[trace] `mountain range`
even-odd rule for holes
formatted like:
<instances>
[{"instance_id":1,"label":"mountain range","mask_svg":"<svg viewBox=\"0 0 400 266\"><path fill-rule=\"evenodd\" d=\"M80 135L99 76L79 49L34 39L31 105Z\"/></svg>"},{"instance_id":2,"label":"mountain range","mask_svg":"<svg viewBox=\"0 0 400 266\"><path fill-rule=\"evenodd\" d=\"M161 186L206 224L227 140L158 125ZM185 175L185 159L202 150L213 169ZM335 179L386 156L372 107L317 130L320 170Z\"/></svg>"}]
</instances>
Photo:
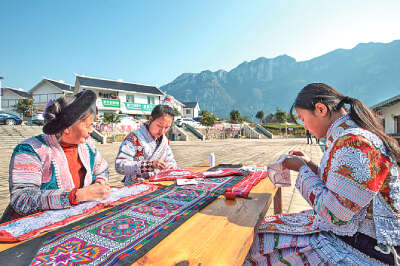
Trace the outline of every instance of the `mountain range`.
<instances>
[{"instance_id":1,"label":"mountain range","mask_svg":"<svg viewBox=\"0 0 400 266\"><path fill-rule=\"evenodd\" d=\"M361 43L351 49L338 49L318 57L305 61L297 62L294 58L287 55L283 55L272 58L261 57L255 60L242 63L230 71L220 70L214 72L207 70L197 73L183 73L170 83L159 88L182 102L198 101L202 110L207 110L214 113L220 117L228 117L231 110L239 110L241 114L254 120L257 111L262 110L266 113L274 113L277 108L288 111L300 89L309 83L320 82L328 84L347 96L358 98L369 106L394 96L400 94L400 40L396 40L389 43Z\"/></svg>"}]
</instances>

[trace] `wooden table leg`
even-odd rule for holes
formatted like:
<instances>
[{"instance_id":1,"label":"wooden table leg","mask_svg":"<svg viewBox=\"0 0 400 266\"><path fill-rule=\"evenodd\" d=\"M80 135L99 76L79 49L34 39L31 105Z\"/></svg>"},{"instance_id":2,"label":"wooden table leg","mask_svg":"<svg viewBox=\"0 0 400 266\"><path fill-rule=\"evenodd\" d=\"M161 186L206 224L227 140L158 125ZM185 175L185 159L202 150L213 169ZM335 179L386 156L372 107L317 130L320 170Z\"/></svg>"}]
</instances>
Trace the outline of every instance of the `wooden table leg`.
<instances>
[{"instance_id":1,"label":"wooden table leg","mask_svg":"<svg viewBox=\"0 0 400 266\"><path fill-rule=\"evenodd\" d=\"M276 192L274 198L274 214L281 214L282 212L282 201L281 188L279 187Z\"/></svg>"}]
</instances>

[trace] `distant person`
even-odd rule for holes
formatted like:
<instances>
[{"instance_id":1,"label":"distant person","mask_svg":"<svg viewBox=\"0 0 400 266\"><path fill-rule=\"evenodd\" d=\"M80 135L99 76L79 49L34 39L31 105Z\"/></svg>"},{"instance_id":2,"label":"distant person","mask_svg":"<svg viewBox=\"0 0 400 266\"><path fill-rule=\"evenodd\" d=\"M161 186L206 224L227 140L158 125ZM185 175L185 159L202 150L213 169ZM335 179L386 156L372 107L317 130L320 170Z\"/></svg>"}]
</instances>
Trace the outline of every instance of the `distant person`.
<instances>
[{"instance_id":1,"label":"distant person","mask_svg":"<svg viewBox=\"0 0 400 266\"><path fill-rule=\"evenodd\" d=\"M314 135L315 139L317 145L318 143L319 145L320 139L315 136Z\"/></svg>"},{"instance_id":2,"label":"distant person","mask_svg":"<svg viewBox=\"0 0 400 266\"><path fill-rule=\"evenodd\" d=\"M312 140L312 136L309 130L308 129L306 130L307 144L312 144L313 143Z\"/></svg>"},{"instance_id":3,"label":"distant person","mask_svg":"<svg viewBox=\"0 0 400 266\"><path fill-rule=\"evenodd\" d=\"M151 174L154 174L161 170L175 168L177 167L172 151L169 145L169 141L165 134L171 126L174 119L174 111L172 107L168 105L156 105L152 112L148 123L144 123L139 129L130 133L121 144L119 152L116 157L115 166L117 172L121 174L125 175L123 181L125 185L133 184L149 178Z\"/></svg>"},{"instance_id":4,"label":"distant person","mask_svg":"<svg viewBox=\"0 0 400 266\"><path fill-rule=\"evenodd\" d=\"M44 112L44 119L43 134L25 140L15 147L10 161L9 176L10 203L3 215L1 223L44 210L68 208L85 201L98 201L107 197L110 193L110 188L107 181L109 175L107 162L103 159L89 138L94 118L94 108L96 100L96 94L88 89L73 96L63 96L55 100L50 101Z\"/></svg>"},{"instance_id":5,"label":"distant person","mask_svg":"<svg viewBox=\"0 0 400 266\"><path fill-rule=\"evenodd\" d=\"M304 125L317 138L327 137L326 150L319 167L315 164L301 151L290 151L291 156L285 159L282 166L299 173L296 182L296 187L304 198L312 206L311 210L295 214L266 217L258 229L247 261L259 265L281 264L306 265L378 265L382 264L398 265L400 261L400 180L396 161L400 161L400 149L398 143L386 134L370 110L359 100L342 95L331 87L322 83L314 83L306 86L299 92L293 105L299 118L304 121Z\"/></svg>"}]
</instances>

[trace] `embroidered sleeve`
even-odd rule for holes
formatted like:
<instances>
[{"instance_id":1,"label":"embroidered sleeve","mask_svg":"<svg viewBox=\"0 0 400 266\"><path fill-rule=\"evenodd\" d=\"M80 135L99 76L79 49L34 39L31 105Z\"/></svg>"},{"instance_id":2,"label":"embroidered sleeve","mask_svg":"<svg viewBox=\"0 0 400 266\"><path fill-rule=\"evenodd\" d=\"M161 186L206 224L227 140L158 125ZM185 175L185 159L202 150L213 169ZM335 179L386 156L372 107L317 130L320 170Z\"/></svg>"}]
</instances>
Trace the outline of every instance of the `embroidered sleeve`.
<instances>
[{"instance_id":1,"label":"embroidered sleeve","mask_svg":"<svg viewBox=\"0 0 400 266\"><path fill-rule=\"evenodd\" d=\"M143 152L143 148L140 143L138 139L134 133L130 133L121 144L120 148L115 161L115 167L117 172L124 175L128 176L132 176L141 175L141 165L144 160Z\"/></svg>"},{"instance_id":2,"label":"embroidered sleeve","mask_svg":"<svg viewBox=\"0 0 400 266\"><path fill-rule=\"evenodd\" d=\"M322 174L322 179L316 175L306 166L301 167L298 178L296 182L296 186L313 208L326 222L337 225L348 224L354 215L370 203L373 197L378 193L389 173L392 164L389 158L382 154L379 148L375 147L369 140L361 136L345 135L337 140L330 152L326 168Z\"/></svg>"},{"instance_id":3,"label":"embroidered sleeve","mask_svg":"<svg viewBox=\"0 0 400 266\"><path fill-rule=\"evenodd\" d=\"M177 164L175 160L171 149L169 145L168 146L168 153L166 161L167 166L171 166L172 169L176 169L177 168ZM169 144L169 141L168 142Z\"/></svg>"},{"instance_id":4,"label":"embroidered sleeve","mask_svg":"<svg viewBox=\"0 0 400 266\"><path fill-rule=\"evenodd\" d=\"M142 173L151 172L155 171L154 170L153 166L153 162L152 161L144 160L143 162L142 160L141 166L140 168Z\"/></svg>"},{"instance_id":5,"label":"embroidered sleeve","mask_svg":"<svg viewBox=\"0 0 400 266\"><path fill-rule=\"evenodd\" d=\"M10 182L10 203L14 210L21 215L26 215L44 210L55 209L63 209L71 206L69 199L69 192L59 189L41 190L42 180L42 163L39 157L30 145L20 144L14 150L10 163L9 184Z\"/></svg>"},{"instance_id":6,"label":"embroidered sleeve","mask_svg":"<svg viewBox=\"0 0 400 266\"><path fill-rule=\"evenodd\" d=\"M99 179L100 178L108 181L109 177L109 166L107 162L100 154L96 148L94 146L95 152L95 157L93 170L93 174L95 177L95 179Z\"/></svg>"}]
</instances>

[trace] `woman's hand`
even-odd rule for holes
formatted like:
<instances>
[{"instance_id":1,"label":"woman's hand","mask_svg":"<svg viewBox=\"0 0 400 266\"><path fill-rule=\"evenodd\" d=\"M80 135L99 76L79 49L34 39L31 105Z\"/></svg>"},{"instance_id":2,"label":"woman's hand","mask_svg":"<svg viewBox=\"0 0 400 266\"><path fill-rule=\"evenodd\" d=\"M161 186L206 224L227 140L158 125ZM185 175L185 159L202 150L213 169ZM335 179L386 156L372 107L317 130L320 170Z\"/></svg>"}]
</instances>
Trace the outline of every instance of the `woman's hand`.
<instances>
[{"instance_id":1,"label":"woman's hand","mask_svg":"<svg viewBox=\"0 0 400 266\"><path fill-rule=\"evenodd\" d=\"M104 180L103 179L104 183L99 180L97 183L97 179L94 184L82 188L77 190L76 195L76 199L78 202L93 201L100 201L108 197L111 193L109 184Z\"/></svg>"},{"instance_id":2,"label":"woman's hand","mask_svg":"<svg viewBox=\"0 0 400 266\"><path fill-rule=\"evenodd\" d=\"M312 171L316 174L318 173L318 166L312 162L310 158L304 153L301 151L294 150L289 152L289 155L294 155L298 157L299 158L303 159L304 161Z\"/></svg>"},{"instance_id":3,"label":"woman's hand","mask_svg":"<svg viewBox=\"0 0 400 266\"><path fill-rule=\"evenodd\" d=\"M307 165L305 161L300 157L296 156L292 155L294 156L290 156L283 161L283 167L290 170L296 171L298 172L302 165Z\"/></svg>"},{"instance_id":4,"label":"woman's hand","mask_svg":"<svg viewBox=\"0 0 400 266\"><path fill-rule=\"evenodd\" d=\"M98 183L104 185L109 185L107 181L105 179L99 178L97 179L96 179L94 183Z\"/></svg>"},{"instance_id":5,"label":"woman's hand","mask_svg":"<svg viewBox=\"0 0 400 266\"><path fill-rule=\"evenodd\" d=\"M288 154L290 155L294 155L301 158L307 163L312 160L306 155L306 154L301 151L296 150L292 150L291 152L290 150Z\"/></svg>"},{"instance_id":6,"label":"woman's hand","mask_svg":"<svg viewBox=\"0 0 400 266\"><path fill-rule=\"evenodd\" d=\"M152 160L152 165L154 169L157 169L162 170L166 168L166 163L160 160L154 160L153 162Z\"/></svg>"}]
</instances>

